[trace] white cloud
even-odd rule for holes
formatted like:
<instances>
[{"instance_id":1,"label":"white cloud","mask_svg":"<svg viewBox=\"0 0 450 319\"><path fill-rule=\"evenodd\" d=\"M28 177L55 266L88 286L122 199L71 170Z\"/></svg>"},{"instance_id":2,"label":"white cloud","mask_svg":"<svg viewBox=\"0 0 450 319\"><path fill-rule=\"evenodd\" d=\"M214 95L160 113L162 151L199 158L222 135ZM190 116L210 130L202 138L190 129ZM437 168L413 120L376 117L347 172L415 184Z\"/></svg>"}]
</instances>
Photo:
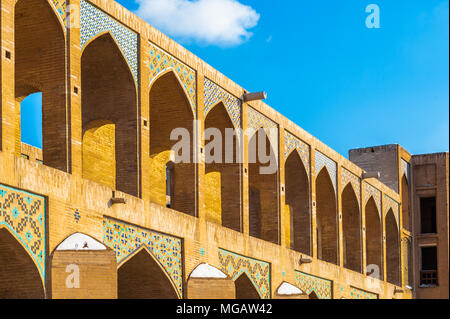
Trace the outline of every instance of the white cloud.
<instances>
[{"instance_id":1,"label":"white cloud","mask_svg":"<svg viewBox=\"0 0 450 319\"><path fill-rule=\"evenodd\" d=\"M253 34L247 30L256 26L260 16L254 9L235 0L136 0L139 6L136 12L136 14L163 32L171 36L177 37L188 40L193 40L200 43L211 44L222 46L231 46L239 44L249 39Z\"/></svg>"}]
</instances>

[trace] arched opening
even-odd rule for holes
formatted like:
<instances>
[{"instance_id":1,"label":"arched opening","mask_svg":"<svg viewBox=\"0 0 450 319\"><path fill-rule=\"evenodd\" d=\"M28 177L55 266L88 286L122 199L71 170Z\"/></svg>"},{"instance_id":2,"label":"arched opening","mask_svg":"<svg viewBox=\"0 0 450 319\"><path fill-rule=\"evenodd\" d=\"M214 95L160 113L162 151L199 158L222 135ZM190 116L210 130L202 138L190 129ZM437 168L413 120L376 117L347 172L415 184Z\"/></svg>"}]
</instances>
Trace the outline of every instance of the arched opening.
<instances>
[{"instance_id":1,"label":"arched opening","mask_svg":"<svg viewBox=\"0 0 450 319\"><path fill-rule=\"evenodd\" d=\"M235 281L236 295L236 299L261 299L261 298L258 292L250 279L244 271Z\"/></svg>"},{"instance_id":2,"label":"arched opening","mask_svg":"<svg viewBox=\"0 0 450 319\"><path fill-rule=\"evenodd\" d=\"M366 204L365 209L365 217L366 239L366 245L367 275L374 276L378 274L380 280L384 279L383 278L383 261L382 238L382 226L379 212L373 197L370 197ZM368 272L374 270L378 269L377 274L370 273ZM371 266L373 265L377 267Z\"/></svg>"},{"instance_id":3,"label":"arched opening","mask_svg":"<svg viewBox=\"0 0 450 319\"><path fill-rule=\"evenodd\" d=\"M30 256L11 233L5 228L0 228L0 299L5 299L9 298L16 299L38 299L45 298L45 294L40 276L37 268Z\"/></svg>"},{"instance_id":4,"label":"arched opening","mask_svg":"<svg viewBox=\"0 0 450 319\"><path fill-rule=\"evenodd\" d=\"M31 145L38 148L42 150L42 92L32 93L21 101L20 108L21 142Z\"/></svg>"},{"instance_id":5,"label":"arched opening","mask_svg":"<svg viewBox=\"0 0 450 319\"><path fill-rule=\"evenodd\" d=\"M93 121L105 121L115 125L115 170L116 174L115 183L117 189L134 196L138 196L138 154L137 111L136 89L134 80L127 63L111 35L107 32L88 44L83 51L81 59L81 75L82 115L83 137L85 135ZM95 176L95 181L101 183L111 177L105 176ZM88 171L90 167L83 167L83 176ZM102 129L109 132L112 127ZM98 154L100 150L96 150L99 157L104 155ZM107 173L106 170L98 173ZM111 138L109 133L107 139Z\"/></svg>"},{"instance_id":6,"label":"arched opening","mask_svg":"<svg viewBox=\"0 0 450 319\"><path fill-rule=\"evenodd\" d=\"M196 171L193 161L193 124L194 116L188 99L174 72L170 71L157 79L153 84L150 90L150 153L152 169L150 171L150 187L152 200L162 205L165 205L164 195L165 185L161 187L161 183L164 184L164 170L166 163L170 160L166 155L163 161L161 155L170 152L173 146L180 142L185 142L185 148L180 149L174 156L173 175L173 193L171 196L171 208L186 213L195 217ZM171 133L173 132L175 140L171 140ZM181 141L178 132L183 136Z\"/></svg>"},{"instance_id":7,"label":"arched opening","mask_svg":"<svg viewBox=\"0 0 450 319\"><path fill-rule=\"evenodd\" d=\"M144 247L118 269L118 299L178 299L177 294L170 280L152 256L148 252Z\"/></svg>"},{"instance_id":8,"label":"arched opening","mask_svg":"<svg viewBox=\"0 0 450 319\"><path fill-rule=\"evenodd\" d=\"M385 219L386 229L386 259L387 277L387 281L393 284L397 285L401 285L400 266L400 243L398 227L397 222L394 216L392 209L389 209Z\"/></svg>"},{"instance_id":9,"label":"arched opening","mask_svg":"<svg viewBox=\"0 0 450 319\"><path fill-rule=\"evenodd\" d=\"M289 213L291 228L290 227L291 248L295 250L306 254L311 255L311 224L309 198L309 183L308 176L302 161L297 151L294 150L288 157L285 163L285 198L286 204L289 208Z\"/></svg>"},{"instance_id":10,"label":"arched opening","mask_svg":"<svg viewBox=\"0 0 450 319\"><path fill-rule=\"evenodd\" d=\"M348 183L342 193L342 218L343 240L344 267L358 272L362 271L361 227L361 223L359 205L356 195L351 183Z\"/></svg>"},{"instance_id":11,"label":"arched opening","mask_svg":"<svg viewBox=\"0 0 450 319\"><path fill-rule=\"evenodd\" d=\"M309 295L309 299L319 299L316 293L314 292L316 291L312 291Z\"/></svg>"},{"instance_id":12,"label":"arched opening","mask_svg":"<svg viewBox=\"0 0 450 319\"><path fill-rule=\"evenodd\" d=\"M206 134L209 141L205 141L206 145L205 150L205 173L208 174L215 172L219 173L220 184L212 183L206 189L212 191L208 199L220 204L213 208L210 214L221 216L221 221L222 225L237 231L241 231L241 218L240 165L238 159L240 155L236 153L238 140L235 135L226 134L226 131L234 130L233 124L223 103L219 103L207 115L205 121L205 132L212 135ZM214 182L216 179L209 182ZM216 196L213 195L216 191Z\"/></svg>"},{"instance_id":13,"label":"arched opening","mask_svg":"<svg viewBox=\"0 0 450 319\"><path fill-rule=\"evenodd\" d=\"M248 168L249 192L249 213L250 235L273 243L278 244L279 219L278 212L278 170L274 173L268 174L260 170L262 168L276 162L275 153L263 128L261 128L254 134L249 143L249 160ZM262 163L260 158L260 145L265 145L265 155L270 156L269 163ZM254 160L250 160L251 156ZM262 141L259 139L265 139ZM263 155L264 151L261 151Z\"/></svg>"},{"instance_id":14,"label":"arched opening","mask_svg":"<svg viewBox=\"0 0 450 319\"><path fill-rule=\"evenodd\" d=\"M15 74L15 90L16 108L20 111L20 104L28 96L34 93L42 92L41 101L34 101L34 108L38 113L41 106L42 118L41 126L36 122L38 133L42 126L42 138L43 160L44 164L64 171L68 171L68 134L66 98L65 59L65 42L64 29L49 3L45 0L19 0L15 6L14 20Z\"/></svg>"},{"instance_id":15,"label":"arched opening","mask_svg":"<svg viewBox=\"0 0 450 319\"><path fill-rule=\"evenodd\" d=\"M318 258L331 263L338 264L338 232L337 215L335 190L329 174L326 168L324 166L317 176L316 181L316 191L317 211L316 215L317 223L317 248Z\"/></svg>"},{"instance_id":16,"label":"arched opening","mask_svg":"<svg viewBox=\"0 0 450 319\"><path fill-rule=\"evenodd\" d=\"M403 228L407 230L407 231L411 231L411 221L409 199L409 187L407 179L405 175L403 175L402 180L402 220Z\"/></svg>"},{"instance_id":17,"label":"arched opening","mask_svg":"<svg viewBox=\"0 0 450 319\"><path fill-rule=\"evenodd\" d=\"M113 122L102 120L95 120L86 124L83 137L82 148L82 156L83 178L101 183L115 189L116 183L116 170L115 147L115 126Z\"/></svg>"}]
</instances>

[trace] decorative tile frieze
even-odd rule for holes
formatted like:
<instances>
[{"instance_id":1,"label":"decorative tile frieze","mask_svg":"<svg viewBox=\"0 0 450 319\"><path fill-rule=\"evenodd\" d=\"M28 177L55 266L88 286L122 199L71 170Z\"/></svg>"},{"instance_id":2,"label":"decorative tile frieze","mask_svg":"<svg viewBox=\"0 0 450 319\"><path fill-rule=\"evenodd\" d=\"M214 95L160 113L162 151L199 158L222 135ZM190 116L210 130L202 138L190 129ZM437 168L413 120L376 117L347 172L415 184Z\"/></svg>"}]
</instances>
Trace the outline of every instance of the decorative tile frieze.
<instances>
[{"instance_id":1,"label":"decorative tile frieze","mask_svg":"<svg viewBox=\"0 0 450 319\"><path fill-rule=\"evenodd\" d=\"M216 105L221 102L223 103L236 129L241 127L241 103L240 99L232 95L226 91L210 80L204 77L204 114L205 118L209 111Z\"/></svg>"},{"instance_id":2,"label":"decorative tile frieze","mask_svg":"<svg viewBox=\"0 0 450 319\"><path fill-rule=\"evenodd\" d=\"M332 299L332 281L295 270L296 279L296 283L299 288L305 293L309 295L314 291L319 299Z\"/></svg>"},{"instance_id":3,"label":"decorative tile frieze","mask_svg":"<svg viewBox=\"0 0 450 319\"><path fill-rule=\"evenodd\" d=\"M308 177L310 176L310 149L309 145L299 139L284 129L284 157L286 161L288 157L293 150L297 150L304 165L307 173Z\"/></svg>"}]
</instances>

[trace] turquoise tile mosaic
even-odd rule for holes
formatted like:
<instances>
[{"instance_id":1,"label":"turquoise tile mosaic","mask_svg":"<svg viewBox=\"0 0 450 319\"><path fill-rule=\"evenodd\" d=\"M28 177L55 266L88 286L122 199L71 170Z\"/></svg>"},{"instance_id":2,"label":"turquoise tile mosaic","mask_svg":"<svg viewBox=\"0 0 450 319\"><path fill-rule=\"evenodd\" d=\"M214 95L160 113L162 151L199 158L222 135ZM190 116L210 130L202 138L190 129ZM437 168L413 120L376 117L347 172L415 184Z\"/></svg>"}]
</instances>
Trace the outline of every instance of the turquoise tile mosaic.
<instances>
[{"instance_id":1,"label":"turquoise tile mosaic","mask_svg":"<svg viewBox=\"0 0 450 319\"><path fill-rule=\"evenodd\" d=\"M138 86L138 35L134 32L104 12L88 2L83 0L80 0L80 23L81 41L80 45L82 49L91 39L104 32L110 32L123 54L130 68L132 74Z\"/></svg>"},{"instance_id":2,"label":"turquoise tile mosaic","mask_svg":"<svg viewBox=\"0 0 450 319\"><path fill-rule=\"evenodd\" d=\"M235 253L222 249L218 249L219 265L219 269L230 277L235 280L244 272L246 273L254 285L262 299L269 299L271 296L270 282L271 278L271 271L270 263L258 260Z\"/></svg>"},{"instance_id":3,"label":"turquoise tile mosaic","mask_svg":"<svg viewBox=\"0 0 450 319\"><path fill-rule=\"evenodd\" d=\"M319 299L332 299L332 289L333 285L332 281L322 278L318 277L302 272L295 270L296 279L296 283L299 288L305 293L309 295L313 291L315 292Z\"/></svg>"},{"instance_id":4,"label":"turquoise tile mosaic","mask_svg":"<svg viewBox=\"0 0 450 319\"><path fill-rule=\"evenodd\" d=\"M285 130L284 133L284 157L286 161L291 152L295 149L297 150L303 163L308 176L310 178L310 149L309 145L304 142Z\"/></svg>"},{"instance_id":5,"label":"turquoise tile mosaic","mask_svg":"<svg viewBox=\"0 0 450 319\"><path fill-rule=\"evenodd\" d=\"M104 216L103 221L103 243L115 251L117 260L118 267L129 258L128 257L143 247L145 247L165 271L177 290L177 293L180 298L183 296L183 281L182 276L183 270L182 247L182 240L178 238L116 220Z\"/></svg>"},{"instance_id":6,"label":"turquoise tile mosaic","mask_svg":"<svg viewBox=\"0 0 450 319\"><path fill-rule=\"evenodd\" d=\"M26 191L10 187L0 184L0 228L5 227L19 240L21 244L31 257L37 266L40 276L45 284L46 275L46 228L45 224L46 212L46 197L39 195L30 193Z\"/></svg>"}]
</instances>

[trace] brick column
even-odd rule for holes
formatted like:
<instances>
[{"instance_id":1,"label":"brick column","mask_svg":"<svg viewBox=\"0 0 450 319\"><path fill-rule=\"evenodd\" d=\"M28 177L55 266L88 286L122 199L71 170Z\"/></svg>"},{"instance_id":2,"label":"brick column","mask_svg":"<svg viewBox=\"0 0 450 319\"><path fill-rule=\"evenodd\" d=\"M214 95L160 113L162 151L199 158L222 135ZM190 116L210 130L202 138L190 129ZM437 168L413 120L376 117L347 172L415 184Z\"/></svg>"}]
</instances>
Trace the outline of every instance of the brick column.
<instances>
[{"instance_id":1,"label":"brick column","mask_svg":"<svg viewBox=\"0 0 450 319\"><path fill-rule=\"evenodd\" d=\"M139 187L141 198L145 200L150 200L150 175L147 170L150 166L150 114L149 95L150 91L149 84L149 76L150 72L149 68L150 62L148 41L146 37L140 34L139 42L140 54L139 58L140 76L138 89L139 99L139 113L138 118L140 130L139 129L140 139L140 167L139 171L140 181L140 187Z\"/></svg>"},{"instance_id":2,"label":"brick column","mask_svg":"<svg viewBox=\"0 0 450 319\"><path fill-rule=\"evenodd\" d=\"M341 201L342 196L341 192L342 192L340 185L341 177L341 173L342 169L338 162L337 164L336 181L336 197L338 217L338 256L339 260L338 261L338 266L339 264L342 268L344 265L344 242L343 237L342 208L342 199Z\"/></svg>"},{"instance_id":3,"label":"brick column","mask_svg":"<svg viewBox=\"0 0 450 319\"><path fill-rule=\"evenodd\" d=\"M205 171L205 148L203 136L204 130L204 119L205 121L204 112L204 76L201 72L197 72L197 118L198 122L197 133L197 143L198 147L194 151L197 155L197 199L197 211L198 217L202 219L206 219L206 208L205 204L206 196ZM194 130L196 129L194 126Z\"/></svg>"},{"instance_id":4,"label":"brick column","mask_svg":"<svg viewBox=\"0 0 450 319\"><path fill-rule=\"evenodd\" d=\"M244 133L242 138L243 144L242 149L243 153L242 176L242 231L245 235L249 235L249 231L250 227L249 222L249 183L248 160L248 136ZM248 129L248 103L242 103L241 114L241 122L243 133Z\"/></svg>"},{"instance_id":5,"label":"brick column","mask_svg":"<svg viewBox=\"0 0 450 319\"><path fill-rule=\"evenodd\" d=\"M279 154L278 158L279 162L279 191L280 195L279 198L280 220L280 235L281 239L280 241L280 245L289 249L291 245L290 239L291 235L291 231L294 231L290 227L290 216L292 213L286 208L285 195L286 190L285 185L285 168L284 147L284 128L281 124L279 127Z\"/></svg>"},{"instance_id":6,"label":"brick column","mask_svg":"<svg viewBox=\"0 0 450 319\"><path fill-rule=\"evenodd\" d=\"M311 204L312 202L311 209L311 231L312 251L312 255L314 258L318 258L317 233L317 219L316 215L317 211L316 185L315 162L315 149L311 145L310 150L310 176Z\"/></svg>"}]
</instances>

